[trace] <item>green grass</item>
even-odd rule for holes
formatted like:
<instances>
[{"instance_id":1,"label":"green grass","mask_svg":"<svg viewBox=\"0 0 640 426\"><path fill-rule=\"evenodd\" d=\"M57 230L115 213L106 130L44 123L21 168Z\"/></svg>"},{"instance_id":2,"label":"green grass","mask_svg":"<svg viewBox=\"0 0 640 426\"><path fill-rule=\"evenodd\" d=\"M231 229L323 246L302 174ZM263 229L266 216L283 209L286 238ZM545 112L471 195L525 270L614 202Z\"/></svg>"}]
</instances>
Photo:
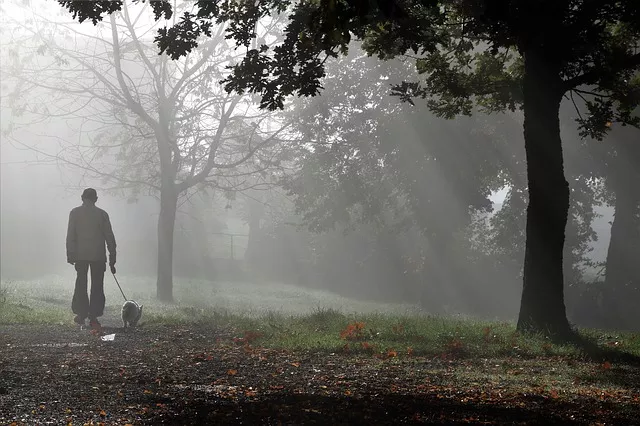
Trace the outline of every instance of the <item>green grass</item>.
<instances>
[{"instance_id":1,"label":"green grass","mask_svg":"<svg viewBox=\"0 0 640 426\"><path fill-rule=\"evenodd\" d=\"M233 316L229 314L205 313L197 317L199 321L207 321L210 314L212 322L230 325L239 331L239 337L244 332L258 333L261 337L256 340L256 344L268 347L317 352L344 352L380 355L384 357L394 353L398 356L415 355L446 358L506 358L525 359L559 357L582 359L585 355L584 349L578 345L553 343L543 336L522 335L515 332L515 324L433 317L425 315L361 314L345 314L329 308L317 310L306 315L285 315L272 313L253 318ZM617 349L640 356L640 340L637 335L626 333L609 335L596 331L583 331L581 335L593 341L598 340L603 347ZM358 323L363 327L358 334L344 335L349 326Z\"/></svg>"},{"instance_id":2,"label":"green grass","mask_svg":"<svg viewBox=\"0 0 640 426\"><path fill-rule=\"evenodd\" d=\"M176 278L174 285L175 304L166 304L156 301L155 280L151 278L123 276L118 278L126 297L144 305L145 319L167 322L190 322L201 316L220 315L231 315L257 318L269 313L275 313L279 315L303 315L321 307L330 307L345 313L362 313L379 312L402 313L416 312L417 308L409 305L389 304L352 300L327 292L303 289L278 283L266 284L215 282ZM71 318L70 307L75 278L70 274L65 276L52 275L36 280L3 282L1 286L6 298L14 305L21 304L37 310L56 311ZM105 288L106 300L105 316L118 317L123 298L112 277L108 274L105 278ZM14 322L8 313L0 313L0 322ZM40 323L41 319L26 317L20 320L28 323Z\"/></svg>"},{"instance_id":3,"label":"green grass","mask_svg":"<svg viewBox=\"0 0 640 426\"><path fill-rule=\"evenodd\" d=\"M145 305L143 320L144 325L170 325L205 324L234 328L240 338L245 331L260 334L255 343L267 347L320 352L345 352L361 354L409 356L408 354L446 358L504 358L527 359L557 357L582 358L585 354L584 348L576 345L555 344L541 336L525 336L515 333L514 323L477 321L472 319L434 317L421 313L415 306L356 301L325 292L307 290L281 284L217 283L176 279L175 288L176 304L164 304L155 300L155 283L152 279L124 277L119 280L127 296ZM70 303L73 287L73 277L52 276L35 281L2 283L0 297L0 324L29 324L70 323ZM580 334L606 349L617 350L640 356L640 337L629 333L606 333L595 330L583 330ZM106 277L107 306L104 317L117 322L122 296L110 277ZM361 332L349 336L341 335L350 324L361 323Z\"/></svg>"},{"instance_id":4,"label":"green grass","mask_svg":"<svg viewBox=\"0 0 640 426\"><path fill-rule=\"evenodd\" d=\"M285 349L272 358L287 365L297 359L322 359L363 370L365 375L379 373L387 378L390 369L396 369L412 390L422 387L432 393L476 398L483 403L530 404L532 397L550 400L577 402L580 413L606 408L631 419L637 416L639 375L640 335L581 329L582 344L557 344L542 336L516 334L514 323L481 321L465 318L429 316L412 306L355 301L324 292L306 290L279 284L263 285L201 282L177 279L175 285L176 304L165 304L155 301L154 280L124 276L119 280L128 296L145 305L142 325L162 333L165 326L201 329L220 327L231 332L235 339L225 339L210 344L225 352L235 345L250 345L249 353L260 352L262 348ZM70 303L73 286L73 277L50 277L37 281L3 283L0 292L0 331L3 324L69 324L71 320ZM103 325L111 322L116 325L122 298L116 286L106 279L107 305ZM390 379L389 389L397 385Z\"/></svg>"}]
</instances>

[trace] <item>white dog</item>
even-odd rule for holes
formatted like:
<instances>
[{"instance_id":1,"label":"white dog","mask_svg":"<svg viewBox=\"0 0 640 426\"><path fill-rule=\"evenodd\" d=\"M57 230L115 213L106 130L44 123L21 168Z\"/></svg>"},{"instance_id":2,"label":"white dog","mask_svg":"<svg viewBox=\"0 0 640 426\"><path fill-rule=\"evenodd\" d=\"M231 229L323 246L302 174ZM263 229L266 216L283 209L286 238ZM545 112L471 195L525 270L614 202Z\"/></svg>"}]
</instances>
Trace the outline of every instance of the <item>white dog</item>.
<instances>
[{"instance_id":1,"label":"white dog","mask_svg":"<svg viewBox=\"0 0 640 426\"><path fill-rule=\"evenodd\" d=\"M134 301L128 300L123 303L121 314L124 328L131 327L136 327L139 320L140 320L142 313L143 305L139 305Z\"/></svg>"}]
</instances>

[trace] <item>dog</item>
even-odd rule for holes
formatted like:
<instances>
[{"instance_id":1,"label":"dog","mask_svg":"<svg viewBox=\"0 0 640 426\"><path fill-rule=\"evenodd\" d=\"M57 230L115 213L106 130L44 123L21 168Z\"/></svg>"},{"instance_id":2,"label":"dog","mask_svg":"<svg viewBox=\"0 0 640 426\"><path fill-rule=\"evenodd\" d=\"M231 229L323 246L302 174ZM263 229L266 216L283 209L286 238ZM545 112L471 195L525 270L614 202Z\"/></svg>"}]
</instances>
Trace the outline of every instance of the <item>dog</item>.
<instances>
[{"instance_id":1,"label":"dog","mask_svg":"<svg viewBox=\"0 0 640 426\"><path fill-rule=\"evenodd\" d=\"M141 317L142 313L143 305L139 305L134 301L128 300L123 303L121 314L124 328L125 330L129 327L136 327Z\"/></svg>"}]
</instances>

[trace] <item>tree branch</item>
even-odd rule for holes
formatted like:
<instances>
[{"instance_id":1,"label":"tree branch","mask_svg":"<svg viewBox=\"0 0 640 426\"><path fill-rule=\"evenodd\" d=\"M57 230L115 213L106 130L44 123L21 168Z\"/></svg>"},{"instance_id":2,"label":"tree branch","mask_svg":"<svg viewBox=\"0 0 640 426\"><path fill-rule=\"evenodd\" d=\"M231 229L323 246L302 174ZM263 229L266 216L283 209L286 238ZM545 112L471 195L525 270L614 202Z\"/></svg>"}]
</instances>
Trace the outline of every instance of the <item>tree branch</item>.
<instances>
[{"instance_id":1,"label":"tree branch","mask_svg":"<svg viewBox=\"0 0 640 426\"><path fill-rule=\"evenodd\" d=\"M564 92L585 85L589 85L596 84L600 78L606 75L606 71L603 71L601 68L591 67L591 70L565 81L563 86L564 88ZM610 64L610 68L618 70L626 70L635 68L640 66L640 53L637 53L615 63Z\"/></svg>"},{"instance_id":2,"label":"tree branch","mask_svg":"<svg viewBox=\"0 0 640 426\"><path fill-rule=\"evenodd\" d=\"M130 109L139 116L154 129L158 129L158 122L152 118L136 100L134 100L124 80L121 65L120 52L119 39L115 23L115 16L112 14L110 18L112 32L114 60L115 70L120 87Z\"/></svg>"},{"instance_id":3,"label":"tree branch","mask_svg":"<svg viewBox=\"0 0 640 426\"><path fill-rule=\"evenodd\" d=\"M222 136L233 111L240 100L240 96L235 96L226 112L223 112L213 139L209 148L209 154L206 165L200 172L193 176L186 179L177 186L180 192L202 181L210 172L213 168L215 163L215 154L220 142Z\"/></svg>"}]
</instances>

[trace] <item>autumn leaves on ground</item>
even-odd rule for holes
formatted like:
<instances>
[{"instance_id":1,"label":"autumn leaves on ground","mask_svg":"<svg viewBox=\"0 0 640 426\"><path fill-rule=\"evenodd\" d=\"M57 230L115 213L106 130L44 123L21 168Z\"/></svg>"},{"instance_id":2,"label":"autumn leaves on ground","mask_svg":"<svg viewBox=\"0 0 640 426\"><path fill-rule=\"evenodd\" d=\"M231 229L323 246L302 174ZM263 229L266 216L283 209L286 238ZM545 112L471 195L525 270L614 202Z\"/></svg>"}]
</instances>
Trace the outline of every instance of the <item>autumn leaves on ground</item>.
<instances>
[{"instance_id":1,"label":"autumn leaves on ground","mask_svg":"<svg viewBox=\"0 0 640 426\"><path fill-rule=\"evenodd\" d=\"M571 345L559 345L541 338L517 335L512 324L436 318L420 314L343 313L333 308L315 308L304 314L277 313L239 314L220 308L205 309L179 305L169 310L151 305L139 329L126 333L120 329L114 304L105 317L102 335L116 333L114 341L103 341L98 333L80 330L62 320L66 307L36 303L37 299L8 297L0 306L0 424L334 424L461 423L484 424L637 424L640 417L640 339L637 335L589 331Z\"/></svg>"}]
</instances>

